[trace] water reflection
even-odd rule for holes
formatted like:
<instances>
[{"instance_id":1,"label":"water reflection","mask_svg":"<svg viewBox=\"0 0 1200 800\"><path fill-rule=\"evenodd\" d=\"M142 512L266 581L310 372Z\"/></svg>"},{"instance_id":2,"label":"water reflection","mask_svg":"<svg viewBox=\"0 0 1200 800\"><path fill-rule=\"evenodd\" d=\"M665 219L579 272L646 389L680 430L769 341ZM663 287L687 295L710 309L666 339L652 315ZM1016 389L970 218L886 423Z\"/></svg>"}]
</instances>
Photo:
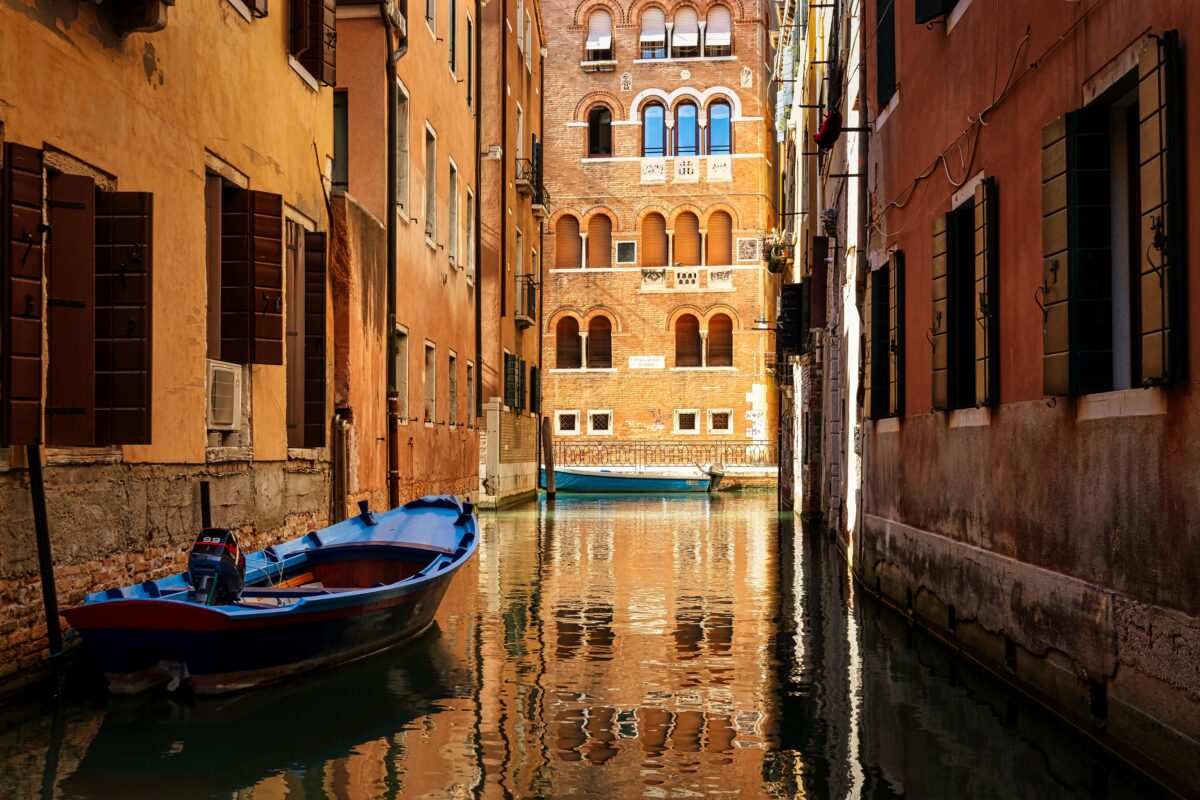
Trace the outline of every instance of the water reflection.
<instances>
[{"instance_id":1,"label":"water reflection","mask_svg":"<svg viewBox=\"0 0 1200 800\"><path fill-rule=\"evenodd\" d=\"M224 699L187 704L158 697L134 702L68 705L60 715L30 714L0 725L0 792L16 797L235 797L240 798L521 797L1146 797L1155 793L1048 718L976 673L853 590L840 559L820 537L804 534L776 516L771 494L665 498L568 498L484 517L479 557L460 573L443 602L436 630L412 646L290 684Z\"/></svg>"}]
</instances>

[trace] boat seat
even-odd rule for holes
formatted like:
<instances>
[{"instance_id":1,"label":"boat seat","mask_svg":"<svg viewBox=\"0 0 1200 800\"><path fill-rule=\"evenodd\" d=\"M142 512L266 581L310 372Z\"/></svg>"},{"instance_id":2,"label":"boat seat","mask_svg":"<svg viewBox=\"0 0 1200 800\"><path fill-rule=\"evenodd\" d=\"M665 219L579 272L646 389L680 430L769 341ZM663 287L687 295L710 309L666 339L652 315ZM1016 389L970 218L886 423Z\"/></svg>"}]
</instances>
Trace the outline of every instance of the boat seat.
<instances>
[{"instance_id":1,"label":"boat seat","mask_svg":"<svg viewBox=\"0 0 1200 800\"><path fill-rule=\"evenodd\" d=\"M242 592L242 597L281 598L298 598L343 592L354 590L349 588L328 588L319 583L302 586L281 586L245 587Z\"/></svg>"}]
</instances>

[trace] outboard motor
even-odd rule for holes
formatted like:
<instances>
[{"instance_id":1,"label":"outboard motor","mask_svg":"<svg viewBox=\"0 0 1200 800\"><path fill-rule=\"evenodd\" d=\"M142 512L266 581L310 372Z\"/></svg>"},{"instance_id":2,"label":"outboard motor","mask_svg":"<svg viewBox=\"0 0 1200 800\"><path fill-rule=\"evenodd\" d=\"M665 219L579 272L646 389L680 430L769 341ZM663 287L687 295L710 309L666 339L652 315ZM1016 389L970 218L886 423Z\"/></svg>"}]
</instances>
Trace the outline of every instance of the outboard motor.
<instances>
[{"instance_id":1,"label":"outboard motor","mask_svg":"<svg viewBox=\"0 0 1200 800\"><path fill-rule=\"evenodd\" d=\"M197 598L207 605L224 605L237 600L243 588L246 561L232 530L216 528L209 528L203 530L196 540L188 558L188 578L196 593Z\"/></svg>"}]
</instances>

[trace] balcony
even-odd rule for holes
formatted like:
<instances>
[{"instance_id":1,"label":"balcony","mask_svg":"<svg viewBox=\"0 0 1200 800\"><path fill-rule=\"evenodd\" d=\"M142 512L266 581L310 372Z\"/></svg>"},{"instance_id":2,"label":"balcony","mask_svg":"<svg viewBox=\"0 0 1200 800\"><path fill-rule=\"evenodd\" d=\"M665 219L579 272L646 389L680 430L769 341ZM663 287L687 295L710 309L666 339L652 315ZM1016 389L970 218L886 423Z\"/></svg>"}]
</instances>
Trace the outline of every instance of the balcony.
<instances>
[{"instance_id":1,"label":"balcony","mask_svg":"<svg viewBox=\"0 0 1200 800\"><path fill-rule=\"evenodd\" d=\"M548 217L548 209L551 203L551 198L544 186L538 186L535 182L531 205L531 209L535 218L543 220Z\"/></svg>"},{"instance_id":2,"label":"balcony","mask_svg":"<svg viewBox=\"0 0 1200 800\"><path fill-rule=\"evenodd\" d=\"M516 280L516 306L514 316L514 320L518 328L524 329L533 326L536 322L538 310L538 286L534 275L517 275Z\"/></svg>"},{"instance_id":3,"label":"balcony","mask_svg":"<svg viewBox=\"0 0 1200 800\"><path fill-rule=\"evenodd\" d=\"M515 185L518 193L527 196L533 196L535 193L535 187L538 183L537 176L537 171L532 159L524 158L518 158L516 161L516 170Z\"/></svg>"}]
</instances>

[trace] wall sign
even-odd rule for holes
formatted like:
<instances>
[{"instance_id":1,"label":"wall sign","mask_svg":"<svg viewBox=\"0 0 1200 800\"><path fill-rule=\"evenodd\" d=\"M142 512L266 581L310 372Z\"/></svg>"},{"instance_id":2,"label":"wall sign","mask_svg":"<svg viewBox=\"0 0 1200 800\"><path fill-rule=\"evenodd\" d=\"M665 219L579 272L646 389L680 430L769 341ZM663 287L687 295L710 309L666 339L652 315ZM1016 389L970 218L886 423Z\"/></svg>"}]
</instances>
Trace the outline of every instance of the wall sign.
<instances>
[{"instance_id":1,"label":"wall sign","mask_svg":"<svg viewBox=\"0 0 1200 800\"><path fill-rule=\"evenodd\" d=\"M629 369L665 369L665 356L659 355L642 355L638 356L630 356L628 360Z\"/></svg>"}]
</instances>

